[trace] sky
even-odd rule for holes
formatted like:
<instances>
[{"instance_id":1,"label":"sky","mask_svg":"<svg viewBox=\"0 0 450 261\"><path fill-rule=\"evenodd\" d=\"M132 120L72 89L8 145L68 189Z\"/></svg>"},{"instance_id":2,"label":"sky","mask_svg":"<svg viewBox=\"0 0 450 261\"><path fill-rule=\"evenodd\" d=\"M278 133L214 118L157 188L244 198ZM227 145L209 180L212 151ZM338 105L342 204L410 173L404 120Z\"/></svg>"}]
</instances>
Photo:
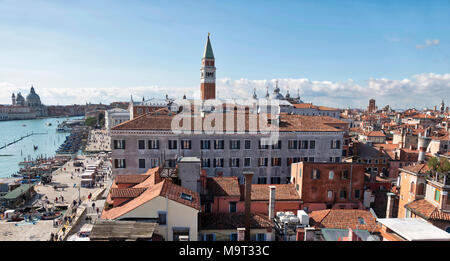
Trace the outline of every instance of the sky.
<instances>
[{"instance_id":1,"label":"sky","mask_svg":"<svg viewBox=\"0 0 450 261\"><path fill-rule=\"evenodd\" d=\"M109 103L115 101L129 101L132 94L135 100L166 97L180 98L185 94L190 98L200 98L200 64L209 31L216 62L217 96L221 98L246 98L251 96L255 87L259 97L265 95L267 85L272 93L277 78L283 95L288 89L294 97L299 93L303 101L320 105L344 108L351 107L366 108L369 98L375 98L379 107L389 104L392 108L431 108L443 101L450 104L450 1L350 1L346 0L332 1L263 1L214 1L198 0L194 1L82 0L74 1L0 0L0 104L10 104L12 92L29 93L30 85L34 86L43 103L49 105L58 104Z\"/></svg>"}]
</instances>

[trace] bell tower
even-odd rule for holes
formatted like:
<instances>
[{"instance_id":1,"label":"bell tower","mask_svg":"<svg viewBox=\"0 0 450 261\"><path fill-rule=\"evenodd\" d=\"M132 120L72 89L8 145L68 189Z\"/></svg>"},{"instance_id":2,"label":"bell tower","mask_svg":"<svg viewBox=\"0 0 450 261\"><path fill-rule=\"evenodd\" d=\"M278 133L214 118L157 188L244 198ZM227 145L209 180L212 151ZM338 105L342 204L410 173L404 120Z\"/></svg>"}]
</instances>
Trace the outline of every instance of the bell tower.
<instances>
[{"instance_id":1,"label":"bell tower","mask_svg":"<svg viewBox=\"0 0 450 261\"><path fill-rule=\"evenodd\" d=\"M217 98L216 97L216 90L215 86L216 74L215 60L212 49L210 41L210 33L208 33L207 43L206 44L202 60L202 66L200 70L201 72L201 100L213 99Z\"/></svg>"}]
</instances>

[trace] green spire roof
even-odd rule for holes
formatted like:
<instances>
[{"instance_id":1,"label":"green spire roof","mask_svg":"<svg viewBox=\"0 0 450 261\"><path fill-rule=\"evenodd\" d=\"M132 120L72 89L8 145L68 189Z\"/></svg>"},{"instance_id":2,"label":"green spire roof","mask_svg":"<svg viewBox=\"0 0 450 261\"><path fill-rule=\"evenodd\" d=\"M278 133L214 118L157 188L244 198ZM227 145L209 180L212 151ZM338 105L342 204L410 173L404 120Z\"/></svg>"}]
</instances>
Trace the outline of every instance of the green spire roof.
<instances>
[{"instance_id":1,"label":"green spire roof","mask_svg":"<svg viewBox=\"0 0 450 261\"><path fill-rule=\"evenodd\" d=\"M210 41L210 37L209 39L210 34L208 32L208 37L204 52L203 58L209 58L214 59L214 56Z\"/></svg>"}]
</instances>

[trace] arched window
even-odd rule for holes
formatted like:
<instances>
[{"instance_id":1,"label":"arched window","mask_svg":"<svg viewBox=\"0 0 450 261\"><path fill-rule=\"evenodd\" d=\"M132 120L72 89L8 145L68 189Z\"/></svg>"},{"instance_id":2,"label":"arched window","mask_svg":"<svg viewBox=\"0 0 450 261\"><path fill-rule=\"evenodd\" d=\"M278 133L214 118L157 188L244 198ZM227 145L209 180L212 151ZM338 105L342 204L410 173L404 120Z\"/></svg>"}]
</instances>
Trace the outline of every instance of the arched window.
<instances>
[{"instance_id":1,"label":"arched window","mask_svg":"<svg viewBox=\"0 0 450 261\"><path fill-rule=\"evenodd\" d=\"M414 193L415 185L414 180L412 183L411 181L410 189L410 193Z\"/></svg>"},{"instance_id":2,"label":"arched window","mask_svg":"<svg viewBox=\"0 0 450 261\"><path fill-rule=\"evenodd\" d=\"M420 195L424 195L424 183L419 183L418 186L417 194Z\"/></svg>"}]
</instances>

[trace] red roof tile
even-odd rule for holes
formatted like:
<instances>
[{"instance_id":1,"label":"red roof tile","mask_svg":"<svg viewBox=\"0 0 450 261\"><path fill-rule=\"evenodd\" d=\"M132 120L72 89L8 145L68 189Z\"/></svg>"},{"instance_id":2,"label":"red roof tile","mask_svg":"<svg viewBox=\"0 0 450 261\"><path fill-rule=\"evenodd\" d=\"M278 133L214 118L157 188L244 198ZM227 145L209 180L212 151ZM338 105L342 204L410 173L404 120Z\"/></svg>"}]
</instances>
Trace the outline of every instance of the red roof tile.
<instances>
[{"instance_id":1,"label":"red roof tile","mask_svg":"<svg viewBox=\"0 0 450 261\"><path fill-rule=\"evenodd\" d=\"M441 211L436 207L425 199L420 199L411 202L405 205L405 208L409 209L412 212L428 220L439 220L450 221L450 213L445 213Z\"/></svg>"},{"instance_id":2,"label":"red roof tile","mask_svg":"<svg viewBox=\"0 0 450 261\"><path fill-rule=\"evenodd\" d=\"M354 209L328 209L326 210L312 211L309 215L311 224L322 228L353 229L361 229L365 230L374 231L380 227L376 224L376 219L370 212L366 210ZM364 224L361 223L359 218L364 221Z\"/></svg>"}]
</instances>

